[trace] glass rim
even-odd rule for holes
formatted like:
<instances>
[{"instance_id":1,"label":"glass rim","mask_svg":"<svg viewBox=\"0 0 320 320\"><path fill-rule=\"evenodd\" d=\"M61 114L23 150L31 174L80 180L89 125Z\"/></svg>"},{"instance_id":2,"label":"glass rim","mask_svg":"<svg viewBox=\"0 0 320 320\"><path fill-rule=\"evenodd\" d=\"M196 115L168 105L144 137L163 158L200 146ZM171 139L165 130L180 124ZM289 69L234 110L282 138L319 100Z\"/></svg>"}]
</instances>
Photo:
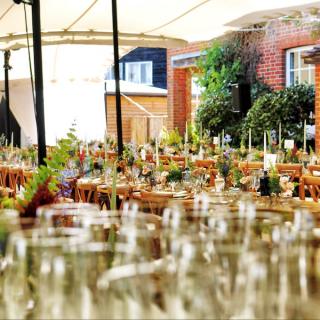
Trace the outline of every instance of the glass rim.
<instances>
[{"instance_id":1,"label":"glass rim","mask_svg":"<svg viewBox=\"0 0 320 320\"><path fill-rule=\"evenodd\" d=\"M69 245L79 245L84 244L90 241L90 235L85 229L77 228L55 228L51 227L49 228L34 228L16 231L10 234L8 241L8 243L15 243L19 241L21 245L21 243L25 243L29 247L51 247Z\"/></svg>"}]
</instances>

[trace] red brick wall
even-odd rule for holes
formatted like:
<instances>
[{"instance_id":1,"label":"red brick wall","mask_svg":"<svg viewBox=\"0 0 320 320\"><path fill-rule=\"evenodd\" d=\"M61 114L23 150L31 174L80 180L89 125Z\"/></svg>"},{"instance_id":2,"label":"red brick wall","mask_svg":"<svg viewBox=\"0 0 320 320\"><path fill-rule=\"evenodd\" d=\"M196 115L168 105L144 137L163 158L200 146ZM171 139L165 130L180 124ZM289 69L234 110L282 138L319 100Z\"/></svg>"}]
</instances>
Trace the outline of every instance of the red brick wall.
<instances>
[{"instance_id":1,"label":"red brick wall","mask_svg":"<svg viewBox=\"0 0 320 320\"><path fill-rule=\"evenodd\" d=\"M304 26L299 27L292 23L286 23L275 21L268 28L264 37L261 42L260 51L262 55L260 63L257 69L258 76L275 89L281 89L285 87L286 79L286 50L292 48L301 46L312 45L316 43L311 37L311 31L310 27ZM171 129L178 127L182 134L185 130L185 121L190 119L191 107L191 80L192 70L185 68L177 69L173 69L171 65L171 58L176 55L200 51L211 44L203 42L201 43L192 43L187 46L175 49L169 49L167 52L167 68L168 106L168 128ZM317 73L316 77L317 97L316 107L319 108L316 112L316 144L318 144L318 151L320 151L320 102L320 75L318 75L320 70L317 66Z\"/></svg>"},{"instance_id":2,"label":"red brick wall","mask_svg":"<svg viewBox=\"0 0 320 320\"><path fill-rule=\"evenodd\" d=\"M208 47L208 43L198 42L184 47L173 49L169 49L167 52L167 74L168 102L168 129L171 130L177 127L182 135L185 131L185 123L191 119L191 85L192 69L188 68L172 68L171 62L171 58L176 55L201 51L203 48Z\"/></svg>"},{"instance_id":3,"label":"red brick wall","mask_svg":"<svg viewBox=\"0 0 320 320\"><path fill-rule=\"evenodd\" d=\"M311 31L310 27L304 26L298 27L293 23L273 22L268 28L265 36L260 46L261 60L257 70L258 77L260 77L271 86L276 89L281 89L285 87L286 79L286 65L285 61L286 55L286 50L291 48L315 44L315 42L310 35Z\"/></svg>"}]
</instances>

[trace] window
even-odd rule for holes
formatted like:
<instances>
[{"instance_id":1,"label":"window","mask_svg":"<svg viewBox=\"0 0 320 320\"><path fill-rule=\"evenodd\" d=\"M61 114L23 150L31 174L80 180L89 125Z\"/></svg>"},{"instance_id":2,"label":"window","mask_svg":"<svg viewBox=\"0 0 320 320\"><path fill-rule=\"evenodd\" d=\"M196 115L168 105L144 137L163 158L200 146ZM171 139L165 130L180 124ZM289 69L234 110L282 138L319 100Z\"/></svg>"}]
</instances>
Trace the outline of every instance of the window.
<instances>
[{"instance_id":1,"label":"window","mask_svg":"<svg viewBox=\"0 0 320 320\"><path fill-rule=\"evenodd\" d=\"M287 50L286 55L286 81L287 87L296 83L296 82L300 83L304 83L315 84L315 65L305 64L303 59L301 58L301 54L305 51L313 48L313 46L309 46L307 47L300 47Z\"/></svg>"},{"instance_id":2,"label":"window","mask_svg":"<svg viewBox=\"0 0 320 320\"><path fill-rule=\"evenodd\" d=\"M152 61L145 61L143 62L129 62L125 64L125 79L130 82L138 83L143 84L152 85L153 81L152 76Z\"/></svg>"},{"instance_id":3,"label":"window","mask_svg":"<svg viewBox=\"0 0 320 320\"><path fill-rule=\"evenodd\" d=\"M114 66L110 66L112 67L109 67L105 75L105 80L112 80L116 79L114 77ZM120 80L123 80L123 63L119 63Z\"/></svg>"}]
</instances>

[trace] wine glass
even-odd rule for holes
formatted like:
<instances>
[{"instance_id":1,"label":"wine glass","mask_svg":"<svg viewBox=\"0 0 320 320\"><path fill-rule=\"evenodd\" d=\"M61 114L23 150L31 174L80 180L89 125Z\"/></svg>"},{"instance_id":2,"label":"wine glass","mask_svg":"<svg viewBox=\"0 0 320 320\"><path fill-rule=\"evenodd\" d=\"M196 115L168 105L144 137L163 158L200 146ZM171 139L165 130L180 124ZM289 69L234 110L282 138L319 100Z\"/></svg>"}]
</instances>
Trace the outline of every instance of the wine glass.
<instances>
[{"instance_id":1,"label":"wine glass","mask_svg":"<svg viewBox=\"0 0 320 320\"><path fill-rule=\"evenodd\" d=\"M89 236L83 229L71 228L49 228L45 230L41 228L14 232L10 235L6 254L7 266L4 278L4 299L6 303L7 318L20 319L27 317L44 319L61 318L87 318L86 310L82 307L87 304L91 297L86 296L84 270L81 261L81 247L89 241Z\"/></svg>"},{"instance_id":2,"label":"wine glass","mask_svg":"<svg viewBox=\"0 0 320 320\"><path fill-rule=\"evenodd\" d=\"M141 171L138 166L133 166L132 169L132 173L134 181L133 180L134 184L138 182L138 178L140 174Z\"/></svg>"}]
</instances>

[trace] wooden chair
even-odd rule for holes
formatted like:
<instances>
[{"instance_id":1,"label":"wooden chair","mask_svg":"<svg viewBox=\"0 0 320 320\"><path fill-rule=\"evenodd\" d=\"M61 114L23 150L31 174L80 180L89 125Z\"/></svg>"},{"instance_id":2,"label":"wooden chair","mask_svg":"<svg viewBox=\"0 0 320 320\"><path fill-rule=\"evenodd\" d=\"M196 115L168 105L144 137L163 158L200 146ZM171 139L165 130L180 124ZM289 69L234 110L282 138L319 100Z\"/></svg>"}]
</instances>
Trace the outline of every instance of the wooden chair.
<instances>
[{"instance_id":1,"label":"wooden chair","mask_svg":"<svg viewBox=\"0 0 320 320\"><path fill-rule=\"evenodd\" d=\"M34 172L32 171L27 171L23 170L23 181L22 186L24 186L29 180L30 182L30 178L31 180Z\"/></svg>"},{"instance_id":2,"label":"wooden chair","mask_svg":"<svg viewBox=\"0 0 320 320\"><path fill-rule=\"evenodd\" d=\"M161 163L162 162L164 165L168 165L171 159L170 160L170 156L166 155L159 155L159 159Z\"/></svg>"},{"instance_id":3,"label":"wooden chair","mask_svg":"<svg viewBox=\"0 0 320 320\"><path fill-rule=\"evenodd\" d=\"M160 215L162 215L162 213L164 209L167 205L170 199L173 199L173 194L169 192L162 192L164 193L156 192L152 192L142 190L141 193L141 202L143 210L145 210L153 214Z\"/></svg>"},{"instance_id":4,"label":"wooden chair","mask_svg":"<svg viewBox=\"0 0 320 320\"><path fill-rule=\"evenodd\" d=\"M97 186L98 202L102 210L105 205L106 208L110 210L111 199L112 195L112 187L106 187L108 188ZM132 189L129 185L124 185L126 186L117 186L116 190L117 200L117 209L118 209L122 210L123 208L124 203L129 199Z\"/></svg>"},{"instance_id":5,"label":"wooden chair","mask_svg":"<svg viewBox=\"0 0 320 320\"><path fill-rule=\"evenodd\" d=\"M76 184L75 193L75 200L76 202L89 203L94 203L98 204L97 187L97 185L92 183L78 183Z\"/></svg>"},{"instance_id":6,"label":"wooden chair","mask_svg":"<svg viewBox=\"0 0 320 320\"><path fill-rule=\"evenodd\" d=\"M292 182L296 179L300 179L300 178L302 175L302 170L303 168L302 164L281 164L277 163L276 166L276 168L279 174L285 174L287 173L290 177L290 181Z\"/></svg>"},{"instance_id":7,"label":"wooden chair","mask_svg":"<svg viewBox=\"0 0 320 320\"><path fill-rule=\"evenodd\" d=\"M9 166L0 166L0 180L1 186L5 188L5 187L9 187Z\"/></svg>"},{"instance_id":8,"label":"wooden chair","mask_svg":"<svg viewBox=\"0 0 320 320\"><path fill-rule=\"evenodd\" d=\"M218 170L214 168L215 164L214 160L210 160L208 159L206 160L196 160L195 162L195 166L200 168L204 168L208 169L208 171L210 175L210 186L214 186L215 185L214 182L218 174Z\"/></svg>"},{"instance_id":9,"label":"wooden chair","mask_svg":"<svg viewBox=\"0 0 320 320\"><path fill-rule=\"evenodd\" d=\"M108 151L107 154L107 156L108 160L113 161L115 161L117 159L118 155L118 153L116 152L112 152Z\"/></svg>"},{"instance_id":10,"label":"wooden chair","mask_svg":"<svg viewBox=\"0 0 320 320\"><path fill-rule=\"evenodd\" d=\"M308 165L307 168L311 175L314 175L314 171L316 171L320 173L320 165Z\"/></svg>"},{"instance_id":11,"label":"wooden chair","mask_svg":"<svg viewBox=\"0 0 320 320\"><path fill-rule=\"evenodd\" d=\"M20 189L24 182L23 171L23 169L21 168L9 168L8 172L9 180L9 188L13 190L14 198L16 195L16 194L20 192Z\"/></svg>"},{"instance_id":12,"label":"wooden chair","mask_svg":"<svg viewBox=\"0 0 320 320\"><path fill-rule=\"evenodd\" d=\"M177 163L180 167L184 168L185 166L185 157L181 156L173 156L172 155L171 160Z\"/></svg>"},{"instance_id":13,"label":"wooden chair","mask_svg":"<svg viewBox=\"0 0 320 320\"><path fill-rule=\"evenodd\" d=\"M154 163L153 156L153 154L146 154L146 161L149 162Z\"/></svg>"},{"instance_id":14,"label":"wooden chair","mask_svg":"<svg viewBox=\"0 0 320 320\"><path fill-rule=\"evenodd\" d=\"M262 162L251 162L245 161L243 162L239 162L238 166L240 170L244 173L246 173L247 170L254 170L263 169L264 167L264 163Z\"/></svg>"},{"instance_id":15,"label":"wooden chair","mask_svg":"<svg viewBox=\"0 0 320 320\"><path fill-rule=\"evenodd\" d=\"M318 202L320 197L320 177L308 176L309 175L304 175L300 177L299 192L299 197L301 200L305 200L305 192L306 188L309 191L312 198L314 202Z\"/></svg>"},{"instance_id":16,"label":"wooden chair","mask_svg":"<svg viewBox=\"0 0 320 320\"><path fill-rule=\"evenodd\" d=\"M196 160L195 162L195 166L197 167L210 168L214 168L215 164L214 160L209 160L210 159L206 160Z\"/></svg>"}]
</instances>

